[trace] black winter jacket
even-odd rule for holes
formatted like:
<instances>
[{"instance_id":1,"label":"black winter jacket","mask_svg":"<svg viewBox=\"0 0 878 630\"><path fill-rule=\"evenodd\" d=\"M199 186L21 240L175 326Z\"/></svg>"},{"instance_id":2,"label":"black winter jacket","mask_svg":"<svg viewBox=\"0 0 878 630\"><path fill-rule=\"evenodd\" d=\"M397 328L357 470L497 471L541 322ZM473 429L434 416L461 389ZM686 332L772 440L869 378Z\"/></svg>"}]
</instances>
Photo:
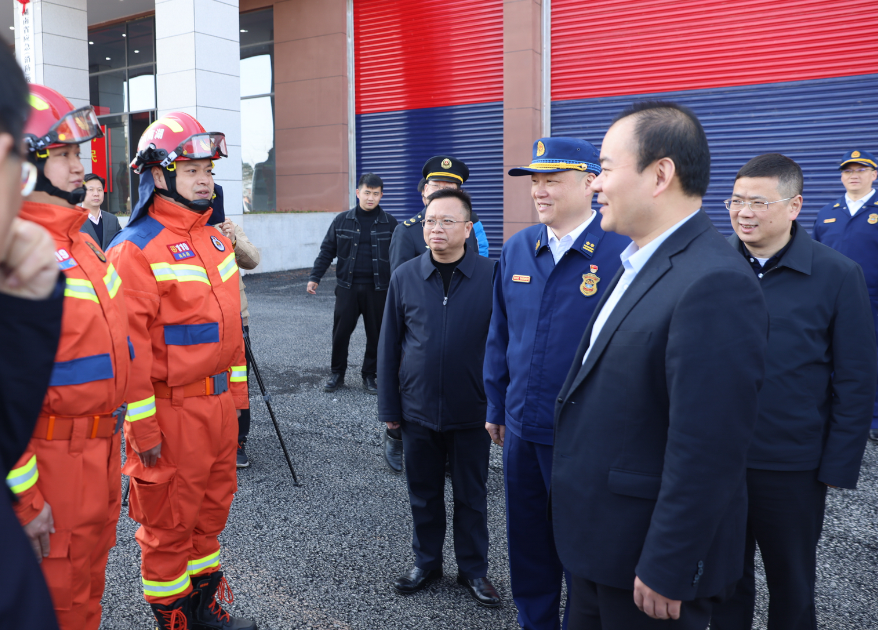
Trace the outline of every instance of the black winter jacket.
<instances>
[{"instance_id":1,"label":"black winter jacket","mask_svg":"<svg viewBox=\"0 0 878 630\"><path fill-rule=\"evenodd\" d=\"M310 274L310 281L319 283L334 258L338 258L336 273L338 287L351 288L359 240L360 224L356 217L356 207L348 211L338 214L332 222L322 243L320 250ZM372 261L374 284L375 290L387 290L390 279L389 249L392 235L399 222L379 206L373 212L379 213L371 227Z\"/></svg>"},{"instance_id":2,"label":"black winter jacket","mask_svg":"<svg viewBox=\"0 0 878 630\"><path fill-rule=\"evenodd\" d=\"M492 310L492 290L495 261L479 256L478 251L468 247L463 259L454 271L446 299L441 275L434 265L429 251L395 269L388 292L378 349L378 396L379 418L381 422L411 421L436 431L446 431L479 427L485 424L487 405L483 377L483 367L486 343Z\"/></svg>"}]
</instances>

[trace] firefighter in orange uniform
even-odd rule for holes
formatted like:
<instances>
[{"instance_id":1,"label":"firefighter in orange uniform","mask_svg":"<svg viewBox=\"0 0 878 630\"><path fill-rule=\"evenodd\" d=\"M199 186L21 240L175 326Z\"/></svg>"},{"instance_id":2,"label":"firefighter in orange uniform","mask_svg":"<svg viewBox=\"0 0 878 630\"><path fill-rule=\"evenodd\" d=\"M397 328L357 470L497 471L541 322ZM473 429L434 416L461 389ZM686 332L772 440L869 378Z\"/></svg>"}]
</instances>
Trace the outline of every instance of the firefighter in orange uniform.
<instances>
[{"instance_id":1,"label":"firefighter in orange uniform","mask_svg":"<svg viewBox=\"0 0 878 630\"><path fill-rule=\"evenodd\" d=\"M125 428L127 460L123 471L131 477L130 516L141 524L136 534L142 553L141 572L144 592L160 629L256 629L254 622L230 616L219 603L233 601L221 569L218 537L226 523L236 485L237 409L249 408L237 268L232 242L209 225L213 192L213 160L228 156L223 133L206 132L199 122L185 113L170 113L150 125L141 137L132 167L140 176L140 201L129 222L109 246L108 255L123 279L134 355Z\"/></svg>"},{"instance_id":2,"label":"firefighter in orange uniform","mask_svg":"<svg viewBox=\"0 0 878 630\"><path fill-rule=\"evenodd\" d=\"M91 105L77 109L57 91L35 84L30 86L31 113L25 128L29 160L37 166L38 177L34 192L25 199L20 216L46 227L56 242L56 261L66 277L61 339L47 394L29 447L6 480L18 499L15 510L40 560L61 630L99 629L108 553L115 544L121 497L120 433L129 378L131 353L126 312L119 275L92 238L80 232L88 213L77 205L85 196L79 145L102 135Z\"/></svg>"}]
</instances>

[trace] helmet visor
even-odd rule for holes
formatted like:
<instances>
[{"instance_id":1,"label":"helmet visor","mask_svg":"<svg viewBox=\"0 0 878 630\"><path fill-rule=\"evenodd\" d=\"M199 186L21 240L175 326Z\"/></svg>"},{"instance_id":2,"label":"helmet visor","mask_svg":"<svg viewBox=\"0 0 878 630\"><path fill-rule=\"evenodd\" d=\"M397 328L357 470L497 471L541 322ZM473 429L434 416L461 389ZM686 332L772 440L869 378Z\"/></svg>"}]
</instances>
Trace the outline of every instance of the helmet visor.
<instances>
[{"instance_id":1,"label":"helmet visor","mask_svg":"<svg viewBox=\"0 0 878 630\"><path fill-rule=\"evenodd\" d=\"M93 108L89 105L68 113L55 124L48 135L52 143L79 144L103 136L101 129Z\"/></svg>"},{"instance_id":2,"label":"helmet visor","mask_svg":"<svg viewBox=\"0 0 878 630\"><path fill-rule=\"evenodd\" d=\"M215 159L221 157L228 157L228 153L224 134L217 132L207 132L202 134L196 134L191 136L180 145L175 152L178 158L194 159Z\"/></svg>"}]
</instances>

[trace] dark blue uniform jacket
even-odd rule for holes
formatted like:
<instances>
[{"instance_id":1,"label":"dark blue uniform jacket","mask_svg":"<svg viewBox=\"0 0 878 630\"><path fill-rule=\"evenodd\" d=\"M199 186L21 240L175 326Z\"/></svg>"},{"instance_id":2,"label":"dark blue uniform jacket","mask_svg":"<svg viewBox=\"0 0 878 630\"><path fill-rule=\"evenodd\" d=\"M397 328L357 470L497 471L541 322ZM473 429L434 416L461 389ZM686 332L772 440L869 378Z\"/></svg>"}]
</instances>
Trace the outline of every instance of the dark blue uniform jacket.
<instances>
[{"instance_id":1,"label":"dark blue uniform jacket","mask_svg":"<svg viewBox=\"0 0 878 630\"><path fill-rule=\"evenodd\" d=\"M748 456L748 467L756 469L798 471L818 469L818 479L826 484L847 488L855 488L872 418L877 375L875 335L867 291L860 266L837 252L812 240L803 228L798 227L789 248L775 267L768 270L760 281L771 320L764 383L759 395L759 414ZM728 240L736 250L743 254L741 241L733 234Z\"/></svg>"},{"instance_id":2,"label":"dark blue uniform jacket","mask_svg":"<svg viewBox=\"0 0 878 630\"><path fill-rule=\"evenodd\" d=\"M553 423L555 399L567 375L579 342L593 312L621 264L619 256L631 239L601 229L598 214L556 265L548 245L547 226L541 225L531 226L512 236L504 246L501 253L498 278L494 285L494 305L486 352L484 372L488 406L487 422L504 426L523 439L546 445L553 444ZM582 290L586 275L590 274L592 266L596 266L596 291Z\"/></svg>"},{"instance_id":3,"label":"dark blue uniform jacket","mask_svg":"<svg viewBox=\"0 0 878 630\"><path fill-rule=\"evenodd\" d=\"M401 265L393 274L387 296L378 349L378 406L380 422L413 421L437 432L485 426L486 404L483 377L485 346L492 310L492 282L496 262L480 256L476 250L467 247L464 258L454 271L446 299L441 275L434 265L429 251Z\"/></svg>"}]
</instances>

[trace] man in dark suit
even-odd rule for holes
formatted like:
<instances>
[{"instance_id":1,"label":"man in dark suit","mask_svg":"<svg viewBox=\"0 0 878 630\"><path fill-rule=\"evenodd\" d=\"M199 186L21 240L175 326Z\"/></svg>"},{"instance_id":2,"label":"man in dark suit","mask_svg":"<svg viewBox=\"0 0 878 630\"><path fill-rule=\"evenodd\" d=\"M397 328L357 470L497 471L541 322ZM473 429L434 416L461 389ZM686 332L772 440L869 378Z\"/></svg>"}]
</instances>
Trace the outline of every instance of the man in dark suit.
<instances>
[{"instance_id":1,"label":"man in dark suit","mask_svg":"<svg viewBox=\"0 0 878 630\"><path fill-rule=\"evenodd\" d=\"M874 326L868 290L862 269L855 261L813 240L795 220L802 206L803 176L799 164L781 154L766 154L751 159L737 174L732 197L726 200L735 234L728 239L737 253L750 264L761 285L771 319L764 385L759 395L759 415L747 462L748 516L744 578L738 582L734 597L713 610L712 630L749 630L753 622L755 602L754 560L757 543L761 551L769 593L768 627L774 630L817 630L814 596L817 545L822 530L827 487L855 488L871 422L878 376Z\"/></svg>"},{"instance_id":2,"label":"man in dark suit","mask_svg":"<svg viewBox=\"0 0 878 630\"><path fill-rule=\"evenodd\" d=\"M100 209L104 199L105 180L92 172L84 176L84 185L86 189L86 195L81 206L88 211L89 215L80 231L90 235L103 250L107 248L117 233L121 231L121 227L117 217L111 213Z\"/></svg>"},{"instance_id":3,"label":"man in dark suit","mask_svg":"<svg viewBox=\"0 0 878 630\"><path fill-rule=\"evenodd\" d=\"M605 135L601 152L602 173L592 183L602 214L601 228L631 237L633 242L621 255L623 268L616 274L589 323L556 404L551 510L557 548L563 565L573 576L570 629L632 630L660 627L654 619L676 619L671 628L704 630L709 622L712 604L742 576L746 512L745 457L757 415L757 397L764 370L768 317L758 282L746 262L727 245L700 206L709 182L710 155L704 130L692 111L672 103L643 101L622 112Z\"/></svg>"}]
</instances>

